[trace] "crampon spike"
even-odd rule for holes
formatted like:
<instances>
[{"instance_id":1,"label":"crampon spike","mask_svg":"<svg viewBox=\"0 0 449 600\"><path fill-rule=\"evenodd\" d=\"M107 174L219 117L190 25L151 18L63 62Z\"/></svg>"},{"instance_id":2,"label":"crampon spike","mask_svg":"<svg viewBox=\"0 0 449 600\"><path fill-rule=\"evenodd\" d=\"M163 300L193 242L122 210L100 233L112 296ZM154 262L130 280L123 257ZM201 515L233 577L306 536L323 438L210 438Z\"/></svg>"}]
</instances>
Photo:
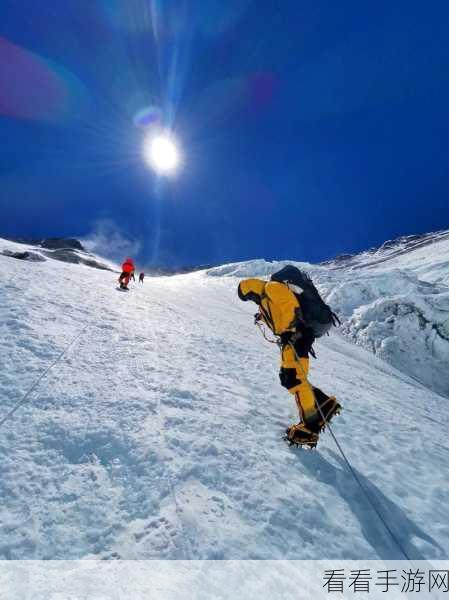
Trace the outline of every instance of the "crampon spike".
<instances>
[{"instance_id":1,"label":"crampon spike","mask_svg":"<svg viewBox=\"0 0 449 600\"><path fill-rule=\"evenodd\" d=\"M316 448L317 446L317 442L311 442L313 441L305 442L307 441L301 442L303 443L294 440L290 440L287 436L283 436L282 440L288 442L289 446L290 447L294 446L297 448L306 448L312 450Z\"/></svg>"}]
</instances>

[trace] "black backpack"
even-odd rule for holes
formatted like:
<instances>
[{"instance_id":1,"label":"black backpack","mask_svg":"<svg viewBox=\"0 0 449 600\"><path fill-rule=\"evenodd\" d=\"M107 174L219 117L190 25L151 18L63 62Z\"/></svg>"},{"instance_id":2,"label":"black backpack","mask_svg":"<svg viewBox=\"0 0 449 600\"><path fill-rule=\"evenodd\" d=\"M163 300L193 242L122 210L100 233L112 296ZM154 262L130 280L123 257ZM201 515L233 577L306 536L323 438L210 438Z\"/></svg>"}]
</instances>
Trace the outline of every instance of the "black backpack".
<instances>
[{"instance_id":1,"label":"black backpack","mask_svg":"<svg viewBox=\"0 0 449 600\"><path fill-rule=\"evenodd\" d=\"M328 305L324 302L309 276L296 267L291 265L287 265L279 271L271 276L271 280L300 287L303 293L297 293L291 288L300 303L304 325L312 329L315 337L318 338L329 332L332 326L336 326L340 322L338 318Z\"/></svg>"}]
</instances>

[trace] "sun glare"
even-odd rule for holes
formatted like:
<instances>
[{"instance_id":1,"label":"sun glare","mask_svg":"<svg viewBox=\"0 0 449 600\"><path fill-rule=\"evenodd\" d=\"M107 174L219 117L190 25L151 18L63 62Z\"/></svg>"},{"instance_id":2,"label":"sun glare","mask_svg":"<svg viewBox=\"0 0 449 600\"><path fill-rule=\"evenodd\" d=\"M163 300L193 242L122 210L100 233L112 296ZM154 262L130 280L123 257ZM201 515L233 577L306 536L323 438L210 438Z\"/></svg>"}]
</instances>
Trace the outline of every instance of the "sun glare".
<instances>
[{"instance_id":1,"label":"sun glare","mask_svg":"<svg viewBox=\"0 0 449 600\"><path fill-rule=\"evenodd\" d=\"M173 138L168 135L157 135L155 136L148 136L144 142L144 156L147 163L158 173L164 175L170 175L176 172L180 162L179 150Z\"/></svg>"}]
</instances>

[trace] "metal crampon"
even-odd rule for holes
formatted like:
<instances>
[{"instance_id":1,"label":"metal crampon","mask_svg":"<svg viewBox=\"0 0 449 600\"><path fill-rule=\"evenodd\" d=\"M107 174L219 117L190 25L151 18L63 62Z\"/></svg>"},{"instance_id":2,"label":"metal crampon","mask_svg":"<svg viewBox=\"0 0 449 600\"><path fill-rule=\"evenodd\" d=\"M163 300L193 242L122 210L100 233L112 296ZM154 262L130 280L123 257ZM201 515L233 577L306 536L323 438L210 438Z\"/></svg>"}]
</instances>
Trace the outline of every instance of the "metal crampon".
<instances>
[{"instance_id":1,"label":"metal crampon","mask_svg":"<svg viewBox=\"0 0 449 600\"><path fill-rule=\"evenodd\" d=\"M284 440L288 442L290 446L294 445L297 447L306 447L310 449L316 448L319 438L318 433L312 432L302 424L298 424L288 428L285 435Z\"/></svg>"}]
</instances>

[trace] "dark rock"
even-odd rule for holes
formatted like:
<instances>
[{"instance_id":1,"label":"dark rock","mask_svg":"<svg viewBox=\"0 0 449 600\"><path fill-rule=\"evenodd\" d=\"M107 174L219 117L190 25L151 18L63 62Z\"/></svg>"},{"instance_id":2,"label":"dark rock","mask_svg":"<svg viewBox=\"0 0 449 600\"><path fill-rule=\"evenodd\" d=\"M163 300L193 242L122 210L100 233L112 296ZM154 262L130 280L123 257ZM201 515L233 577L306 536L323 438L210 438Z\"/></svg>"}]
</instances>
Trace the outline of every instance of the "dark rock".
<instances>
[{"instance_id":1,"label":"dark rock","mask_svg":"<svg viewBox=\"0 0 449 600\"><path fill-rule=\"evenodd\" d=\"M107 266L92 259L87 259L81 258L80 263L90 267L95 268L102 270L106 270L109 271L114 272L114 270Z\"/></svg>"},{"instance_id":2,"label":"dark rock","mask_svg":"<svg viewBox=\"0 0 449 600\"><path fill-rule=\"evenodd\" d=\"M4 239L18 243L41 247L48 249L67 249L69 248L75 250L86 251L80 241L74 238L65 238L61 237L47 238L19 238L3 236Z\"/></svg>"},{"instance_id":3,"label":"dark rock","mask_svg":"<svg viewBox=\"0 0 449 600\"><path fill-rule=\"evenodd\" d=\"M350 254L341 254L339 255L338 255L333 259L321 262L320 264L324 266L331 265L339 265L347 263L351 261L354 257L354 255Z\"/></svg>"},{"instance_id":4,"label":"dark rock","mask_svg":"<svg viewBox=\"0 0 449 600\"><path fill-rule=\"evenodd\" d=\"M30 245L37 246L39 245L41 240L40 239L30 238L20 238L3 235L2 234L2 239L16 243Z\"/></svg>"},{"instance_id":5,"label":"dark rock","mask_svg":"<svg viewBox=\"0 0 449 600\"><path fill-rule=\"evenodd\" d=\"M80 257L74 252L70 249L58 249L60 250L48 251L43 250L43 254L48 257L56 260L68 263L76 264L80 264Z\"/></svg>"},{"instance_id":6,"label":"dark rock","mask_svg":"<svg viewBox=\"0 0 449 600\"><path fill-rule=\"evenodd\" d=\"M14 252L6 249L1 253L5 256L17 259L22 260L33 262L45 262L46 259L41 255L39 254L27 251L23 252Z\"/></svg>"},{"instance_id":7,"label":"dark rock","mask_svg":"<svg viewBox=\"0 0 449 600\"><path fill-rule=\"evenodd\" d=\"M46 238L41 240L39 244L42 248L51 249L69 249L83 251L85 250L81 243L77 239L73 238Z\"/></svg>"},{"instance_id":8,"label":"dark rock","mask_svg":"<svg viewBox=\"0 0 449 600\"><path fill-rule=\"evenodd\" d=\"M74 250L70 248L64 248L66 249L48 250L44 250L43 253L48 257L62 262L74 264L82 264L90 267L99 269L104 270L112 271L112 269L105 265L91 258L83 256L78 253Z\"/></svg>"}]
</instances>

